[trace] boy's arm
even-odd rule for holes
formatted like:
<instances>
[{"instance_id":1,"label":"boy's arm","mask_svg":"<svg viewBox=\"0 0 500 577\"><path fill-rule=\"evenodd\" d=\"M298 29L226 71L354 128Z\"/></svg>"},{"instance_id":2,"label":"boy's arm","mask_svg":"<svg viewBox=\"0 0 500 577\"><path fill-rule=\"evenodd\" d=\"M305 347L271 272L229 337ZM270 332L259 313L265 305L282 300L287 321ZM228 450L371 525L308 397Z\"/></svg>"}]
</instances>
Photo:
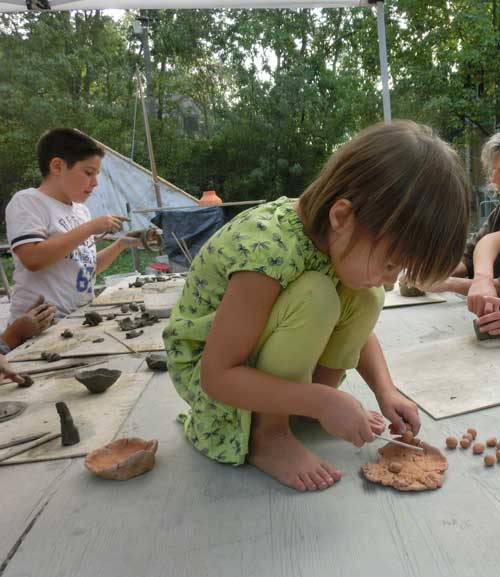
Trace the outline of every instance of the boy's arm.
<instances>
[{"instance_id":1,"label":"boy's arm","mask_svg":"<svg viewBox=\"0 0 500 577\"><path fill-rule=\"evenodd\" d=\"M474 250L473 260L474 266L474 278L468 294L467 302L469 310L479 316L492 312L492 307L491 303L485 303L483 296L497 296L493 275L493 269L494 263L500 251L500 232L496 232L484 236L477 244Z\"/></svg>"},{"instance_id":2,"label":"boy's arm","mask_svg":"<svg viewBox=\"0 0 500 577\"><path fill-rule=\"evenodd\" d=\"M391 421L393 430L401 434L406 431L406 422L410 425L413 432L417 434L420 428L418 410L415 404L398 392L393 382L381 347L376 335L372 333L361 350L360 358L357 369L358 372L372 390L376 397L381 410L385 417Z\"/></svg>"},{"instance_id":3,"label":"boy's arm","mask_svg":"<svg viewBox=\"0 0 500 577\"><path fill-rule=\"evenodd\" d=\"M32 272L38 271L51 266L62 260L72 251L82 244L88 238L93 235L121 229L122 217L110 215L106 215L87 222L66 233L58 235L48 239L33 243L27 243L16 246L13 250L23 263L26 268Z\"/></svg>"},{"instance_id":4,"label":"boy's arm","mask_svg":"<svg viewBox=\"0 0 500 577\"><path fill-rule=\"evenodd\" d=\"M121 253L124 249L134 247L142 246L142 242L140 238L133 238L126 234L121 237L110 245L97 253L97 259L96 274L100 273L109 267L113 262Z\"/></svg>"}]
</instances>

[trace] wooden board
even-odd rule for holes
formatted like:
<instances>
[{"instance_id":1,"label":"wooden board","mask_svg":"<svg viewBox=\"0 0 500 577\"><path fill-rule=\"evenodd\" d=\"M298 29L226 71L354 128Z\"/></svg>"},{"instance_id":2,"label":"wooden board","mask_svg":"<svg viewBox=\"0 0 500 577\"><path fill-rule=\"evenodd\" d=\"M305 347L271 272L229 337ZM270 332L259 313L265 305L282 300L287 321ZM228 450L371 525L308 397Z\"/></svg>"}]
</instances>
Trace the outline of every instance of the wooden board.
<instances>
[{"instance_id":1,"label":"wooden board","mask_svg":"<svg viewBox=\"0 0 500 577\"><path fill-rule=\"evenodd\" d=\"M161 319L159 323L142 328L144 334L134 339L126 339L125 332L119 330L116 320L105 321L95 327L83 326L81 319L67 319L52 327L37 338L20 346L7 355L11 362L41 359L41 353L45 351L57 353L64 358L130 353L132 348L133 352L163 351L162 331L168 323L168 319ZM65 329L71 330L75 335L66 340L60 336ZM101 338L105 340L101 342L92 342ZM51 363L46 363L48 369Z\"/></svg>"},{"instance_id":2,"label":"wooden board","mask_svg":"<svg viewBox=\"0 0 500 577\"><path fill-rule=\"evenodd\" d=\"M128 287L128 281L122 281L111 287L106 288L101 294L92 301L91 306L107 306L125 304L133 302L140 303L144 301L144 294L172 293L177 294L181 293L185 282L185 278L179 276L163 282L148 283L138 288L133 287L131 288Z\"/></svg>"},{"instance_id":3,"label":"wooden board","mask_svg":"<svg viewBox=\"0 0 500 577\"><path fill-rule=\"evenodd\" d=\"M56 439L1 463L2 465L43 460L48 460L81 456L111 441L141 394L153 373L142 372L131 374L123 373L115 384L102 394L92 394L73 377L36 379L34 385L27 389L18 388L15 384L2 386L0 390L0 401L20 401L28 403L27 409L17 418L0 423L0 444L14 438L26 436L45 431L60 432L60 420L55 408L55 402L64 401L68 405L75 423L79 429L81 441L74 446L62 447L60 439ZM6 453L9 449L0 450L0 457ZM113 362L108 364L113 368Z\"/></svg>"},{"instance_id":4,"label":"wooden board","mask_svg":"<svg viewBox=\"0 0 500 577\"><path fill-rule=\"evenodd\" d=\"M472 335L417 346L412 348L395 350L386 354L393 379L399 390L415 402L435 420L471 412L490 407L500 405L500 342L492 340L480 342Z\"/></svg>"},{"instance_id":5,"label":"wooden board","mask_svg":"<svg viewBox=\"0 0 500 577\"><path fill-rule=\"evenodd\" d=\"M417 297L405 297L400 294L399 288L396 288L385 293L385 297L384 308L402 307L446 302L446 299L442 295L434 293L426 293L425 295Z\"/></svg>"}]
</instances>

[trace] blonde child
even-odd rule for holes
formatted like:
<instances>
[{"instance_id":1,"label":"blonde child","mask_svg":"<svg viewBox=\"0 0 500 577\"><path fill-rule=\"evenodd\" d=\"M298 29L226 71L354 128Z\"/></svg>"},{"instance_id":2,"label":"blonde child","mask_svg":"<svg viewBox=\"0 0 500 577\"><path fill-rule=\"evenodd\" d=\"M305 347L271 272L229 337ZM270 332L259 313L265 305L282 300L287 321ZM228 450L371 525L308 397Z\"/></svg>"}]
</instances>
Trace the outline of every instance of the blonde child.
<instances>
[{"instance_id":1,"label":"blonde child","mask_svg":"<svg viewBox=\"0 0 500 577\"><path fill-rule=\"evenodd\" d=\"M284 197L242 213L215 234L195 257L183 292L164 335L170 373L177 391L192 408L184 420L185 435L197 449L211 459L240 466L246 460L284 484L301 491L324 489L340 479L341 473L333 465L307 449L292 435L289 425L290 414L316 418L328 433L360 446L385 429L382 415L366 411L353 396L338 389L346 370L355 367L373 391L383 414L391 423L392 433L403 432L408 424L416 434L420 427L417 407L397 391L391 379L379 342L372 332L383 304L383 283L394 282L403 267L412 282L433 282L447 277L459 261L464 249L469 217L468 191L463 170L455 152L428 128L406 120L369 127L332 155L320 174L296 203Z\"/></svg>"},{"instance_id":2,"label":"blonde child","mask_svg":"<svg viewBox=\"0 0 500 577\"><path fill-rule=\"evenodd\" d=\"M67 128L58 128L45 133L37 145L37 157L43 181L38 188L30 188L17 192L7 206L6 213L7 236L14 256L14 287L11 301L10 320L17 319L40 295L57 307L57 317L65 316L92 299L96 274L106 269L126 247L140 244L140 240L124 236L96 254L94 235L121 230L124 217L109 215L91 219L89 210L83 203L88 199L97 183L97 177L104 152L93 140L78 131Z\"/></svg>"}]
</instances>

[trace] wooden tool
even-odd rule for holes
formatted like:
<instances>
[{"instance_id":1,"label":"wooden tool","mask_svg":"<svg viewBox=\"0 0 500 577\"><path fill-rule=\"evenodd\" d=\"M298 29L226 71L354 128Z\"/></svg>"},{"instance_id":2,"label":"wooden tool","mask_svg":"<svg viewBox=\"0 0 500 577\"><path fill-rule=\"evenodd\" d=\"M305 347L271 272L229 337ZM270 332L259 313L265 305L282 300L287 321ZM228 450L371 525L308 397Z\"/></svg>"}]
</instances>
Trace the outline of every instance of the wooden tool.
<instances>
[{"instance_id":1,"label":"wooden tool","mask_svg":"<svg viewBox=\"0 0 500 577\"><path fill-rule=\"evenodd\" d=\"M51 432L44 432L40 433L31 435L23 437L15 438L8 442L0 444L0 449L8 448L36 440L49 434Z\"/></svg>"},{"instance_id":2,"label":"wooden tool","mask_svg":"<svg viewBox=\"0 0 500 577\"><path fill-rule=\"evenodd\" d=\"M27 451L33 448L50 441L60 437L62 435L59 433L55 433L46 435L30 442L21 447L14 448L4 454L5 455L0 456L0 463L9 459L12 457Z\"/></svg>"},{"instance_id":3,"label":"wooden tool","mask_svg":"<svg viewBox=\"0 0 500 577\"><path fill-rule=\"evenodd\" d=\"M392 438L380 435L374 435L376 438L387 441L389 442L403 447L421 452L425 450L421 447L417 446L406 443L401 442L393 439Z\"/></svg>"}]
</instances>

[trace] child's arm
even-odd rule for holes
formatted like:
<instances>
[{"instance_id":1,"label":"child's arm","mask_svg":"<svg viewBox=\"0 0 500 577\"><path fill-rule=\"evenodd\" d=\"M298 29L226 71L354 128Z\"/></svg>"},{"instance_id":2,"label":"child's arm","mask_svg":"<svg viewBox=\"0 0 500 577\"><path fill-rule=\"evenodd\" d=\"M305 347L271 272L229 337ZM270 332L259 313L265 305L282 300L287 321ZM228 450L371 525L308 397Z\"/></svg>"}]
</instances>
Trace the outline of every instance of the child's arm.
<instances>
[{"instance_id":1,"label":"child's arm","mask_svg":"<svg viewBox=\"0 0 500 577\"><path fill-rule=\"evenodd\" d=\"M403 434L406 430L406 422L410 425L413 432L417 434L420 428L417 405L399 393L394 385L380 344L376 336L372 333L362 348L357 370L374 393L376 397L381 410L385 417L391 421L393 432Z\"/></svg>"},{"instance_id":2,"label":"child's arm","mask_svg":"<svg viewBox=\"0 0 500 577\"><path fill-rule=\"evenodd\" d=\"M473 258L474 268L474 279L468 293L467 302L469 310L479 316L490 313L493 311L491 303L485 303L483 297L488 296L496 297L497 293L493 277L493 269L494 263L500 251L500 232L495 232L484 236L477 244L474 250Z\"/></svg>"},{"instance_id":3,"label":"child's arm","mask_svg":"<svg viewBox=\"0 0 500 577\"><path fill-rule=\"evenodd\" d=\"M274 304L281 291L279 282L260 273L240 272L232 275L228 288L219 308L209 334L201 362L201 386L208 395L217 400L236 407L257 412L302 415L317 418L328 432L360 446L374 438L365 412L360 403L349 394L318 383L309 384L289 381L247 366L247 360L251 355L266 324Z\"/></svg>"},{"instance_id":4,"label":"child's arm","mask_svg":"<svg viewBox=\"0 0 500 577\"><path fill-rule=\"evenodd\" d=\"M97 259L96 274L100 273L109 267L118 256L127 248L142 246L142 242L140 238L136 237L131 237L126 234L97 253Z\"/></svg>"},{"instance_id":5,"label":"child's arm","mask_svg":"<svg viewBox=\"0 0 500 577\"><path fill-rule=\"evenodd\" d=\"M15 253L23 263L26 268L32 272L38 271L51 266L65 258L71 251L75 249L86 240L90 236L107 232L121 230L124 218L119 216L110 215L106 215L94 219L81 225L66 233L55 236L51 238L34 243L28 243L18 246L13 249Z\"/></svg>"}]
</instances>

